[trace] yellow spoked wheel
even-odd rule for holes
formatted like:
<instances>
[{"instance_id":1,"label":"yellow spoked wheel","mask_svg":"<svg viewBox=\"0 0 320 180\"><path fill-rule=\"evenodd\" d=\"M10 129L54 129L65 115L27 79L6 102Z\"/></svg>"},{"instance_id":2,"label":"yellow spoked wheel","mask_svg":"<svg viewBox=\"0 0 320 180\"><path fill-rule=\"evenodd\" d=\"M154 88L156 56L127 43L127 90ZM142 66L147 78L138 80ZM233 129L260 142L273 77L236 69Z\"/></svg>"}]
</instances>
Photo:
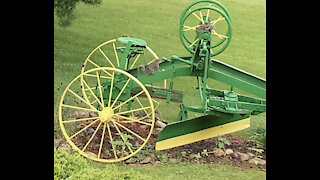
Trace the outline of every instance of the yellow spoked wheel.
<instances>
[{"instance_id":1,"label":"yellow spoked wheel","mask_svg":"<svg viewBox=\"0 0 320 180\"><path fill-rule=\"evenodd\" d=\"M107 67L109 67L118 68L122 54L122 53L117 51L117 49L122 47L122 49L125 45L117 41L117 39L112 39L101 44L92 51L88 56L82 65L81 73L85 73L84 72L94 68ZM140 65L147 65L159 58L155 52L148 46L147 46L139 48L143 51L143 54L138 54L134 57L132 59L126 67L129 69L137 68ZM159 87L166 88L167 81L165 79L162 84L162 82L154 84L154 85ZM87 99L86 92L83 92L84 96L84 99L88 100ZM83 87L85 86L81 80L82 86ZM112 75L107 73L105 73L110 76ZM82 75L81 78L83 77Z\"/></svg>"},{"instance_id":2,"label":"yellow spoked wheel","mask_svg":"<svg viewBox=\"0 0 320 180\"><path fill-rule=\"evenodd\" d=\"M152 99L148 91L140 81L130 74L120 69L108 67L99 67L83 72L78 76L68 85L63 94L59 106L59 121L62 132L69 144L82 155L90 159L101 162L118 162L129 158L133 156L145 146L153 130L155 118L155 110ZM87 93L85 99L83 93ZM135 87L136 91L130 89ZM84 87L82 87L81 82L82 80ZM86 92L81 90L86 88Z\"/></svg>"},{"instance_id":3,"label":"yellow spoked wheel","mask_svg":"<svg viewBox=\"0 0 320 180\"><path fill-rule=\"evenodd\" d=\"M104 67L111 67L118 68L122 54L117 49L125 46L124 44L117 42L116 38L103 43L94 49L88 56L82 65L82 68L81 73L93 68ZM128 63L131 63L127 65L128 69L132 69L137 67L142 64L148 64L155 60L159 58L153 50L148 46L144 47L146 48L140 48L143 52L142 54L138 54Z\"/></svg>"}]
</instances>

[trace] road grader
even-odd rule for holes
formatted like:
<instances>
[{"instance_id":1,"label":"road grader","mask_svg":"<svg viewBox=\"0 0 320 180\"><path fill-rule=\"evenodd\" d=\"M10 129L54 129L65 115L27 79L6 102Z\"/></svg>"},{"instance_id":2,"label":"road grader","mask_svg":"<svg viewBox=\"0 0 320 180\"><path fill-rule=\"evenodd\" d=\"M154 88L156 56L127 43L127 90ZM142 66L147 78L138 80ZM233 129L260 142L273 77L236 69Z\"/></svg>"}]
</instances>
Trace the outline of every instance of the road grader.
<instances>
[{"instance_id":1,"label":"road grader","mask_svg":"<svg viewBox=\"0 0 320 180\"><path fill-rule=\"evenodd\" d=\"M232 23L230 15L225 7L216 0L196 0L187 6L182 13L179 24L179 35L183 46L189 53L186 57L175 56L159 58L143 39L127 36L120 37L104 42L93 50L84 61L82 65L81 73L68 84L62 95L59 105L59 123L63 134L69 144L82 155L90 159L101 162L116 162L125 160L137 154L147 143L155 126L156 112L160 103L155 99L160 99L168 103L174 102L179 104L180 109L174 122L168 124L160 133L155 145L155 150L162 150L184 145L217 136L241 130L250 127L250 116L266 112L266 80L220 61L213 59L213 57L223 52L228 46L232 38ZM188 105L183 102L184 92L173 89L175 77L195 77L196 83L194 89L199 91L201 105ZM231 86L229 90L221 90L208 87L208 79L212 79ZM234 88L240 89L254 96L241 95L235 92ZM201 115L195 118L188 117L188 113L193 112ZM87 112L87 116L79 116L81 112ZM141 63L145 59L145 64Z\"/></svg>"}]
</instances>

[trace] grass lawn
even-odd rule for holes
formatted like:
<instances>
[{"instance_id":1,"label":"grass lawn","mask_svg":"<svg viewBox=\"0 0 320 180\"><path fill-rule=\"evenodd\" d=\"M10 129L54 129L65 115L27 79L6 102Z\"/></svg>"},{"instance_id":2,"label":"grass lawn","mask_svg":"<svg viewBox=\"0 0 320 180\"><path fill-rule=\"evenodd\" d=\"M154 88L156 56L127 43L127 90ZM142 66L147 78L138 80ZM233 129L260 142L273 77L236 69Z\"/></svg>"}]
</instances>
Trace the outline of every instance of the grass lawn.
<instances>
[{"instance_id":1,"label":"grass lawn","mask_svg":"<svg viewBox=\"0 0 320 180\"><path fill-rule=\"evenodd\" d=\"M255 170L242 170L242 169L230 166L216 165L193 164L183 163L179 164L159 165L149 167L134 167L134 171L138 171L144 174L146 174L156 180L169 180L173 179L182 180L204 179L217 180L257 180L266 179L266 175L265 171ZM120 166L120 169L124 169L128 166Z\"/></svg>"},{"instance_id":2,"label":"grass lawn","mask_svg":"<svg viewBox=\"0 0 320 180\"><path fill-rule=\"evenodd\" d=\"M169 58L173 55L182 56L190 56L188 52L182 45L179 38L179 20L182 12L187 5L194 0L173 1L165 0L138 0L132 1L128 0L110 1L104 0L102 5L95 7L79 3L75 10L75 18L72 22L71 26L65 27L60 27L56 15L54 18L54 123L55 137L61 137L58 119L58 108L60 98L65 88L73 78L80 74L82 64L91 51L103 42L125 35L141 38L152 48L159 57L165 57ZM232 40L228 48L222 53L213 58L266 79L266 0L219 0L228 10L232 18ZM182 164L177 165L160 165L156 168L146 167L136 167L120 166L121 169L134 168L138 171L149 174L156 179L170 179L177 177L176 179L193 179L201 177L205 179L265 179L265 172L256 170L243 170L232 167L216 165ZM184 91L184 103L188 105L200 105L200 101L199 92L191 88L196 85L196 79L189 77L176 78L174 88L175 89ZM170 121L174 121L177 115L179 104L174 103L168 104L162 101L159 109L161 113L161 118ZM249 137L251 128L265 127L266 119L266 113L251 117L251 127L235 133L244 136ZM209 87L217 89L230 89L230 87L214 80L209 80ZM236 88L235 91L246 95L251 95Z\"/></svg>"}]
</instances>

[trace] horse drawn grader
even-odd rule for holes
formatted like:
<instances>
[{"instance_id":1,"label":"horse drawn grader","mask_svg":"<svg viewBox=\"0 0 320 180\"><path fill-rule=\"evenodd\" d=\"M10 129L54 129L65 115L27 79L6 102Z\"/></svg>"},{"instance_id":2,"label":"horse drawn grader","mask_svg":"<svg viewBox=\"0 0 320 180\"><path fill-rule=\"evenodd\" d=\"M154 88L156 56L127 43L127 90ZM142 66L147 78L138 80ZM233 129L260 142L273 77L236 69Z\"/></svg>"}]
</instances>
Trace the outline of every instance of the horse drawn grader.
<instances>
[{"instance_id":1,"label":"horse drawn grader","mask_svg":"<svg viewBox=\"0 0 320 180\"><path fill-rule=\"evenodd\" d=\"M59 121L63 135L71 146L82 155L90 159L101 162L116 162L125 160L137 154L147 143L154 128L157 109L160 103L156 99L162 99L168 103L172 102L179 103L180 110L177 114L176 121L168 124L160 133L155 146L156 150L168 149L213 137L241 130L250 127L250 117L266 111L266 80L215 59L213 57L223 52L228 46L232 38L232 20L227 10L220 2L213 0L197 0L187 6L180 17L179 30L180 39L184 48L190 53L186 57L175 56L159 58L143 39L132 37L120 37L107 41L96 48L90 53L83 63L81 73L70 82L62 94L59 106ZM190 105L183 103L184 93L173 89L175 77L182 77L189 76L193 77L198 81L194 88L199 91L201 106ZM221 90L208 87L208 79L213 79L231 86L229 90ZM255 96L246 96L235 92L232 88L238 88ZM194 112L202 115L195 118L190 118L187 112ZM82 116L78 114L84 112L88 115ZM148 61L142 65L143 59ZM144 126L137 130L136 126Z\"/></svg>"}]
</instances>

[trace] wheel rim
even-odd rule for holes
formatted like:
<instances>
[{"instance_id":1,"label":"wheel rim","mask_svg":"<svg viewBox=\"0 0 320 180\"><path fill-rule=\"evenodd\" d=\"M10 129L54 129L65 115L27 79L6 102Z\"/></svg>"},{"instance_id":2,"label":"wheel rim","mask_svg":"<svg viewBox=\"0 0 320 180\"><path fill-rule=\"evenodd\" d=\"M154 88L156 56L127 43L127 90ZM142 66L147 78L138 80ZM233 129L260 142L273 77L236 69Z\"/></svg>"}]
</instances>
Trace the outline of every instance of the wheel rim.
<instances>
[{"instance_id":1,"label":"wheel rim","mask_svg":"<svg viewBox=\"0 0 320 180\"><path fill-rule=\"evenodd\" d=\"M180 18L180 25L181 23L183 18L188 11L190 11L195 8L201 6L209 6L216 7L220 9L225 13L228 18L229 18L230 22L232 22L231 16L230 15L226 8L225 9L224 5L217 1L211 0L197 0L199 1L195 1L190 4L186 7L182 13L181 17Z\"/></svg>"},{"instance_id":2,"label":"wheel rim","mask_svg":"<svg viewBox=\"0 0 320 180\"><path fill-rule=\"evenodd\" d=\"M107 67L119 68L120 55L116 50L117 47L121 45L121 43L118 43L116 39L112 39L110 40L105 42L96 47L95 49L91 51L82 65L81 73L85 73L84 72L94 68ZM144 59L143 63L145 64L149 64L159 58L155 52L148 46L145 47L146 50L144 54L140 54L136 55L128 66L129 70L130 69L137 67L142 62L138 62L144 58L140 56L147 56ZM163 80L163 88L166 88L167 84L167 80ZM86 93L84 93L84 97L87 101ZM84 88L84 85L81 80L81 84Z\"/></svg>"},{"instance_id":3,"label":"wheel rim","mask_svg":"<svg viewBox=\"0 0 320 180\"><path fill-rule=\"evenodd\" d=\"M68 85L63 94L59 106L59 121L62 132L69 144L82 155L90 159L101 162L115 162L124 160L133 156L145 146L152 133L155 117L153 101L147 90L141 82L130 74L119 69L107 67L95 68L82 73L78 76ZM115 76L118 75L125 77L126 82L117 92L115 88L108 86L109 90L104 89L105 85L104 83L111 80L112 84L116 84ZM142 89L139 93L131 96L125 100L121 100L122 96L126 94L127 88L130 83ZM82 88L79 81L83 81L88 91L86 91L88 99L84 99ZM77 116L75 114L81 112L87 112L87 115ZM98 82L94 92L91 85ZM96 78L96 82L86 82L90 79ZM136 128L141 126L145 126L144 131ZM106 93L110 97L118 97L111 101L112 98L107 98ZM105 72L108 72L114 76L108 77ZM136 114L143 111L145 115ZM128 110L129 102L131 108ZM96 74L96 77L90 76ZM141 97L147 97L142 100ZM84 76L83 80L79 80Z\"/></svg>"},{"instance_id":4,"label":"wheel rim","mask_svg":"<svg viewBox=\"0 0 320 180\"><path fill-rule=\"evenodd\" d=\"M183 16L180 23L179 29L180 35L180 39L183 45L190 53L194 54L193 48L197 41L195 32L196 28L202 24L206 22L211 22L215 27L220 29L218 30L213 29L211 33L212 35L212 44L210 48L211 50L211 56L215 56L219 54L226 49L229 44L231 40L232 35L231 24L230 20L226 14L222 11L214 7L208 6L201 6L190 11ZM216 51L212 50L217 48L220 47L220 49ZM219 27L215 24L219 22ZM186 25L190 23L194 25ZM220 31L225 33L217 33ZM201 10L205 11L203 14ZM211 13L215 11L215 14ZM196 39L192 41L190 39ZM194 31L189 31L193 29Z\"/></svg>"}]
</instances>

